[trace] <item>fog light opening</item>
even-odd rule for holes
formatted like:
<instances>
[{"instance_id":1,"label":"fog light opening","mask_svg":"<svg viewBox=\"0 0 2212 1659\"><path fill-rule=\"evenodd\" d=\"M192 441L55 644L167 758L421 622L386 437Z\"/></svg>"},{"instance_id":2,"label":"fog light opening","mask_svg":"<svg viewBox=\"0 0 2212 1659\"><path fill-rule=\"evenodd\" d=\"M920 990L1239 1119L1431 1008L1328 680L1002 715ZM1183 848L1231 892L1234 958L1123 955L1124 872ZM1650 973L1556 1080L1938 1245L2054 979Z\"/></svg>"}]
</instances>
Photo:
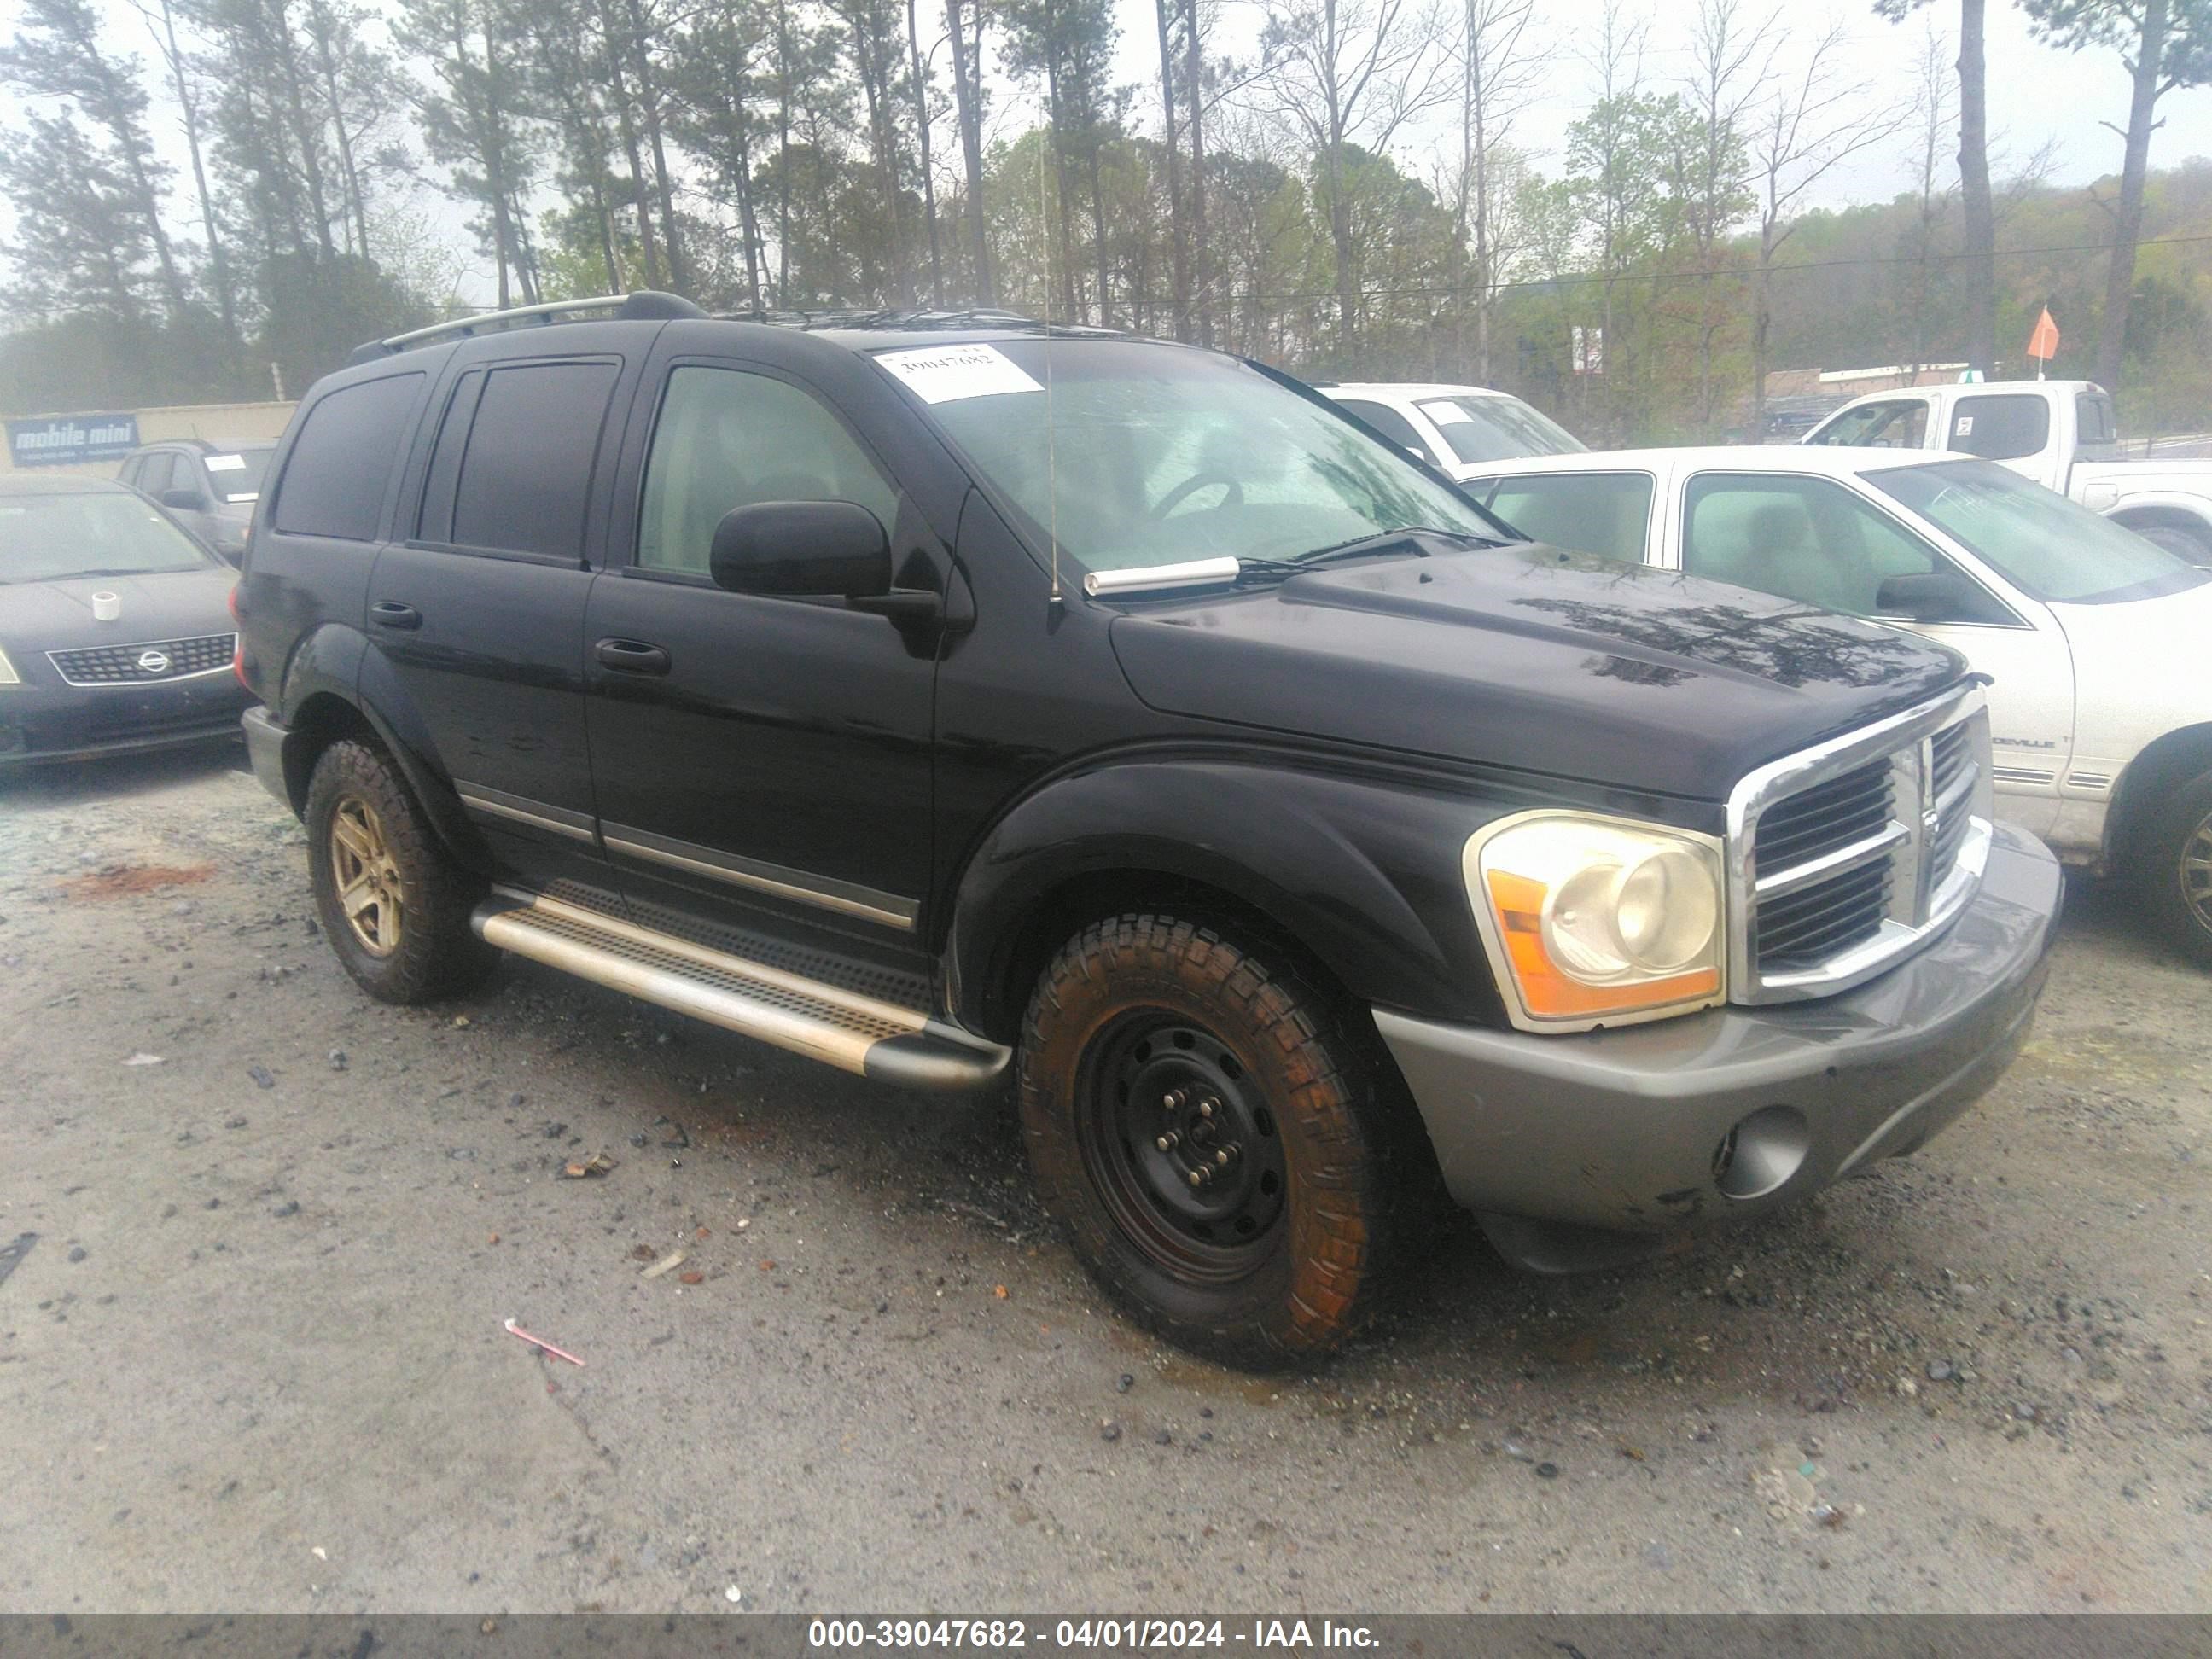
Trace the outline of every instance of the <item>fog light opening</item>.
<instances>
[{"instance_id":1,"label":"fog light opening","mask_svg":"<svg viewBox=\"0 0 2212 1659\"><path fill-rule=\"evenodd\" d=\"M1748 1115L1734 1126L1716 1148L1712 1162L1714 1183L1723 1196L1739 1201L1760 1198L1777 1190L1797 1173L1809 1149L1809 1130L1803 1115L1790 1106L1773 1105Z\"/></svg>"}]
</instances>

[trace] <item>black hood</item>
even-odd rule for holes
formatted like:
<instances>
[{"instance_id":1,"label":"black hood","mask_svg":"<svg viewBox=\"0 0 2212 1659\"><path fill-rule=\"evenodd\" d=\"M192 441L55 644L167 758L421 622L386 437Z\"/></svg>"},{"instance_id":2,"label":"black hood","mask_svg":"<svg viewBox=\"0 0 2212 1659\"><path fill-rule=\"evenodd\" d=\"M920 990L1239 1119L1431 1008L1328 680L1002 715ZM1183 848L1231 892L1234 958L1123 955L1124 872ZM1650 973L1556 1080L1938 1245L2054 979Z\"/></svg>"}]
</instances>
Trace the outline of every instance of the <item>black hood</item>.
<instances>
[{"instance_id":1,"label":"black hood","mask_svg":"<svg viewBox=\"0 0 2212 1659\"><path fill-rule=\"evenodd\" d=\"M1159 710L1669 794L1720 799L1752 768L1932 696L1963 677L1965 660L1952 651L1882 627L1721 583L1535 545L1326 569L1235 594L1139 605L1111 624L1115 653L1137 696ZM1188 649L1193 629L1210 635L1203 651Z\"/></svg>"},{"instance_id":2,"label":"black hood","mask_svg":"<svg viewBox=\"0 0 2212 1659\"><path fill-rule=\"evenodd\" d=\"M0 644L32 652L194 637L234 631L226 600L237 573L216 564L185 569L125 576L79 577L0 586ZM93 596L102 592L117 595L120 612L113 622L94 621Z\"/></svg>"}]
</instances>

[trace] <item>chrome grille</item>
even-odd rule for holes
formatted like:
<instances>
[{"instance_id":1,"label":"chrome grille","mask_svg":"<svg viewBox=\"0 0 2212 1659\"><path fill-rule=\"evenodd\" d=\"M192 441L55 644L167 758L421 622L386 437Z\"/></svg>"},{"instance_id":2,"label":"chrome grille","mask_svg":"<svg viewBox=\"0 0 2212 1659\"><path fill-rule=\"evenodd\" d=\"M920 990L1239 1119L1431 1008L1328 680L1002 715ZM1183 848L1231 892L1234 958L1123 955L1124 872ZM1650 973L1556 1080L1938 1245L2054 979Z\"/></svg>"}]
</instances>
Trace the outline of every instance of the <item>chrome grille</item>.
<instances>
[{"instance_id":1,"label":"chrome grille","mask_svg":"<svg viewBox=\"0 0 2212 1659\"><path fill-rule=\"evenodd\" d=\"M1954 918L1978 884L1989 842L1990 764L1987 719L1979 690L1969 689L1760 770L1740 786L1730 803L1730 866L1735 952L1731 994L1739 1001L1770 1001L1832 994L1877 973Z\"/></svg>"},{"instance_id":2,"label":"chrome grille","mask_svg":"<svg viewBox=\"0 0 2212 1659\"><path fill-rule=\"evenodd\" d=\"M214 635L47 652L48 659L68 684L79 686L156 684L228 668L234 653L236 635L227 633Z\"/></svg>"}]
</instances>

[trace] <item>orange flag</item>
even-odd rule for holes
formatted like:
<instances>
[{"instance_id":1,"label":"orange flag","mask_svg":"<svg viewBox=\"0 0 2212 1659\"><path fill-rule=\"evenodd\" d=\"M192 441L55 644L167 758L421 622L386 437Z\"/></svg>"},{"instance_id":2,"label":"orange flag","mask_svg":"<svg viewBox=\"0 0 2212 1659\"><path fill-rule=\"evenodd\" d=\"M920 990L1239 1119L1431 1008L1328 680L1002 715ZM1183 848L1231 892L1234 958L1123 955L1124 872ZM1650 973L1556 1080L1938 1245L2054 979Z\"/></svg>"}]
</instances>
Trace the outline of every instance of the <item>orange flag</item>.
<instances>
[{"instance_id":1,"label":"orange flag","mask_svg":"<svg viewBox=\"0 0 2212 1659\"><path fill-rule=\"evenodd\" d=\"M2060 341L2059 331L2046 305L2041 311L2039 319L2033 331L2027 349L2027 356L2047 362L2055 357Z\"/></svg>"}]
</instances>

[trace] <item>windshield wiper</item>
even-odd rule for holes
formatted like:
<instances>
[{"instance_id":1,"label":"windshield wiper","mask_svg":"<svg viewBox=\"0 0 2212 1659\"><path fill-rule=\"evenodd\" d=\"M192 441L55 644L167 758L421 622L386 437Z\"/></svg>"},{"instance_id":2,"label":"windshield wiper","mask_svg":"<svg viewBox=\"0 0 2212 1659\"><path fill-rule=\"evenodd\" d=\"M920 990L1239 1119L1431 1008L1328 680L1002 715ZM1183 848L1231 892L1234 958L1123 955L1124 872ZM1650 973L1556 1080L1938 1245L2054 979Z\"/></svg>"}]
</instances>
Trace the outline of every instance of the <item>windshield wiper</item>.
<instances>
[{"instance_id":1,"label":"windshield wiper","mask_svg":"<svg viewBox=\"0 0 2212 1659\"><path fill-rule=\"evenodd\" d=\"M1491 547L1503 544L1493 539L1468 532L1423 526L1413 526L1389 531L1375 532L1325 546L1284 562L1296 567L1309 568L1388 550L1395 545L1425 537L1439 538L1473 547ZM1427 556L1416 547L1418 556Z\"/></svg>"}]
</instances>

